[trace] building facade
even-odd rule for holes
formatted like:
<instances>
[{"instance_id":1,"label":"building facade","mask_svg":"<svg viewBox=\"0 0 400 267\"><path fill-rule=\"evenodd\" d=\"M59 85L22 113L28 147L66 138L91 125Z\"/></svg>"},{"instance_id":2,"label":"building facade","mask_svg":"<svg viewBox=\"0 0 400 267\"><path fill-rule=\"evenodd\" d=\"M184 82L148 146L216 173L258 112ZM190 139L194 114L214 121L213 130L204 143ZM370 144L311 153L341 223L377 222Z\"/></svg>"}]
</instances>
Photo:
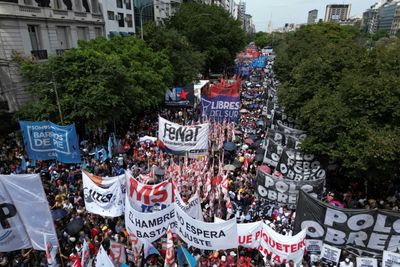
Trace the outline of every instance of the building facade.
<instances>
[{"instance_id":1,"label":"building facade","mask_svg":"<svg viewBox=\"0 0 400 267\"><path fill-rule=\"evenodd\" d=\"M377 5L379 4L376 4L374 5L363 13L362 19L361 26L362 31L369 33L375 33L378 31L379 17L379 10L380 6Z\"/></svg>"},{"instance_id":2,"label":"building facade","mask_svg":"<svg viewBox=\"0 0 400 267\"><path fill-rule=\"evenodd\" d=\"M340 22L347 21L350 17L351 5L349 4L332 4L326 6L325 16L324 21L327 22Z\"/></svg>"},{"instance_id":3,"label":"building facade","mask_svg":"<svg viewBox=\"0 0 400 267\"><path fill-rule=\"evenodd\" d=\"M385 31L392 35L396 34L399 29L400 11L400 1L392 1L394 2L390 2L386 3L380 7L379 12L379 16L378 31Z\"/></svg>"},{"instance_id":4,"label":"building facade","mask_svg":"<svg viewBox=\"0 0 400 267\"><path fill-rule=\"evenodd\" d=\"M15 55L28 56L40 60L46 60L50 54L61 54L67 49L77 47L78 40L83 40L87 41L96 37L104 35L104 20L98 0L50 0L46 1L26 0L0 0L0 100L5 111L14 112L19 109L22 105L31 99L30 95L25 91L26 85L20 76L17 65L12 60Z\"/></svg>"},{"instance_id":5,"label":"building facade","mask_svg":"<svg viewBox=\"0 0 400 267\"><path fill-rule=\"evenodd\" d=\"M117 36L135 35L135 28L134 11L133 4L132 0L101 0L100 4L105 23L105 32L107 37Z\"/></svg>"},{"instance_id":6,"label":"building facade","mask_svg":"<svg viewBox=\"0 0 400 267\"><path fill-rule=\"evenodd\" d=\"M316 9L309 11L308 14L307 24L312 24L316 23L316 21L318 17L318 10Z\"/></svg>"}]
</instances>

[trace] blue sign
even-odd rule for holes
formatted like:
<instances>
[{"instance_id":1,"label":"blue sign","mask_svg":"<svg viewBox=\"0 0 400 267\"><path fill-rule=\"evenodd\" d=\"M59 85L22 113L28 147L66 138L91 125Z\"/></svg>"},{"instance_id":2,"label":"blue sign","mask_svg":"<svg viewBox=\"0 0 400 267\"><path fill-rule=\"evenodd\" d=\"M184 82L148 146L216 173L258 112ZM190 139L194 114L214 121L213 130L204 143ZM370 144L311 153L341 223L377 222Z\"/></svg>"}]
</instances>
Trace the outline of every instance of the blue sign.
<instances>
[{"instance_id":1,"label":"blue sign","mask_svg":"<svg viewBox=\"0 0 400 267\"><path fill-rule=\"evenodd\" d=\"M237 122L240 116L240 96L219 96L210 98L203 96L201 106L202 104L202 116L206 116L215 121L221 122L225 120L231 122Z\"/></svg>"},{"instance_id":2,"label":"blue sign","mask_svg":"<svg viewBox=\"0 0 400 267\"><path fill-rule=\"evenodd\" d=\"M61 126L48 121L37 122L19 121L25 146L30 160L57 160L64 163L81 163L78 140L74 124L66 126Z\"/></svg>"},{"instance_id":3,"label":"blue sign","mask_svg":"<svg viewBox=\"0 0 400 267\"><path fill-rule=\"evenodd\" d=\"M253 59L252 66L254 68L264 68L266 65L266 56L261 56L259 57L254 60Z\"/></svg>"}]
</instances>

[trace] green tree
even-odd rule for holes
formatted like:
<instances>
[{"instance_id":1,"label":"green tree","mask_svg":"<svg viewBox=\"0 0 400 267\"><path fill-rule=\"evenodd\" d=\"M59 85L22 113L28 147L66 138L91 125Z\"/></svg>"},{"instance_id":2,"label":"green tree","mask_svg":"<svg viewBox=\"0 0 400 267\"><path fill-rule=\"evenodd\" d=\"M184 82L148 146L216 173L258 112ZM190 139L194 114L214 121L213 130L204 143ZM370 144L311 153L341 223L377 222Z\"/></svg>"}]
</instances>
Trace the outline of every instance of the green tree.
<instances>
[{"instance_id":1,"label":"green tree","mask_svg":"<svg viewBox=\"0 0 400 267\"><path fill-rule=\"evenodd\" d=\"M388 178L400 175L398 160L400 156L400 140L396 137L400 132L400 92L399 85L400 40L395 39L380 45L377 43L373 49L359 41L360 36L356 29L329 24L317 24L302 28L293 34L287 36L284 43L277 50L277 59L274 67L282 84L279 91L279 102L291 115L295 117L300 127L308 131L308 136L301 146L305 151L336 160L348 176L364 177L372 181L383 181Z\"/></svg>"},{"instance_id":2,"label":"green tree","mask_svg":"<svg viewBox=\"0 0 400 267\"><path fill-rule=\"evenodd\" d=\"M240 22L231 17L223 8L215 5L210 5L195 3L182 3L176 13L166 24L168 29L176 29L178 32L186 37L196 50L202 52L206 57L205 71L210 70L214 72L219 72L224 70L227 66L231 66L237 53L243 49L246 43L246 36L241 27Z\"/></svg>"},{"instance_id":3,"label":"green tree","mask_svg":"<svg viewBox=\"0 0 400 267\"><path fill-rule=\"evenodd\" d=\"M117 37L110 40L100 38L87 42L81 42L79 48L67 51L63 56L54 56L44 63L33 62L25 59L20 60L21 73L30 83L30 90L36 99L23 108L18 115L20 119L30 119L35 120L50 119L54 121L59 121L57 105L54 89L58 91L59 101L64 117L64 123L73 123L84 124L90 128L101 126L111 122L128 120L130 116L149 108L157 106L163 98L165 89L172 85L173 71L165 52L153 52L144 42L133 37Z\"/></svg>"},{"instance_id":4,"label":"green tree","mask_svg":"<svg viewBox=\"0 0 400 267\"><path fill-rule=\"evenodd\" d=\"M165 50L173 67L175 84L179 84L183 85L189 83L198 79L198 75L203 71L204 63L205 58L202 53L195 50L189 42L186 37L182 36L175 28L167 28L162 25L158 26L154 23L146 24L144 38L147 44L155 51L160 51Z\"/></svg>"},{"instance_id":5,"label":"green tree","mask_svg":"<svg viewBox=\"0 0 400 267\"><path fill-rule=\"evenodd\" d=\"M272 40L272 35L264 32L257 32L254 37L254 41L256 46L260 48L262 48L272 44L273 38Z\"/></svg>"}]
</instances>

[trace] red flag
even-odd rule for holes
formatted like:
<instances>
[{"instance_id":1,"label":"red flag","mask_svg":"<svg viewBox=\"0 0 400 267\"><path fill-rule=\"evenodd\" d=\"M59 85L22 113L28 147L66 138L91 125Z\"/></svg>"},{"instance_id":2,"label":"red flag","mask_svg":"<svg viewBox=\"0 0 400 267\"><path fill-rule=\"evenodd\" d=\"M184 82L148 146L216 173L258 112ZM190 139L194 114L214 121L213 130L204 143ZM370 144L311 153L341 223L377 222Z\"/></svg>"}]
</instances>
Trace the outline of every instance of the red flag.
<instances>
[{"instance_id":1,"label":"red flag","mask_svg":"<svg viewBox=\"0 0 400 267\"><path fill-rule=\"evenodd\" d=\"M164 267L166 267L173 266L173 265L175 262L175 255L174 248L173 235L171 227L169 225L167 232L167 244L165 260Z\"/></svg>"}]
</instances>

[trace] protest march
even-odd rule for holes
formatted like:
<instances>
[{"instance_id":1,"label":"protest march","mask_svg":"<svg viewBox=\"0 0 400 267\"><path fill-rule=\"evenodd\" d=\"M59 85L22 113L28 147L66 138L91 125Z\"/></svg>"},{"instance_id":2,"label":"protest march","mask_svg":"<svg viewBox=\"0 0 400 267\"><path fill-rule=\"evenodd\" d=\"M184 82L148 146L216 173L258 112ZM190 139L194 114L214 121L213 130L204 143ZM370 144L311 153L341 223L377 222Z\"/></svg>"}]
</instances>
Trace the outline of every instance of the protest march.
<instances>
[{"instance_id":1,"label":"protest march","mask_svg":"<svg viewBox=\"0 0 400 267\"><path fill-rule=\"evenodd\" d=\"M368 199L362 185L348 181L346 192L329 187L329 167L332 163L301 150L301 143L307 135L307 129L297 129L295 118L290 118L278 101L279 81L275 78L273 50L266 54L252 44L236 57L236 75L208 81L199 94L195 93L193 84L166 90L165 105L155 113L150 112L122 133L100 130L89 134L78 134L74 124L59 125L49 121L20 121L20 134L10 134L1 146L0 187L0 266L180 266L223 267L230 266L311 267L315 266L378 267L400 266L400 217L398 195L389 195L378 199ZM179 94L189 95L183 101Z\"/></svg>"}]
</instances>

